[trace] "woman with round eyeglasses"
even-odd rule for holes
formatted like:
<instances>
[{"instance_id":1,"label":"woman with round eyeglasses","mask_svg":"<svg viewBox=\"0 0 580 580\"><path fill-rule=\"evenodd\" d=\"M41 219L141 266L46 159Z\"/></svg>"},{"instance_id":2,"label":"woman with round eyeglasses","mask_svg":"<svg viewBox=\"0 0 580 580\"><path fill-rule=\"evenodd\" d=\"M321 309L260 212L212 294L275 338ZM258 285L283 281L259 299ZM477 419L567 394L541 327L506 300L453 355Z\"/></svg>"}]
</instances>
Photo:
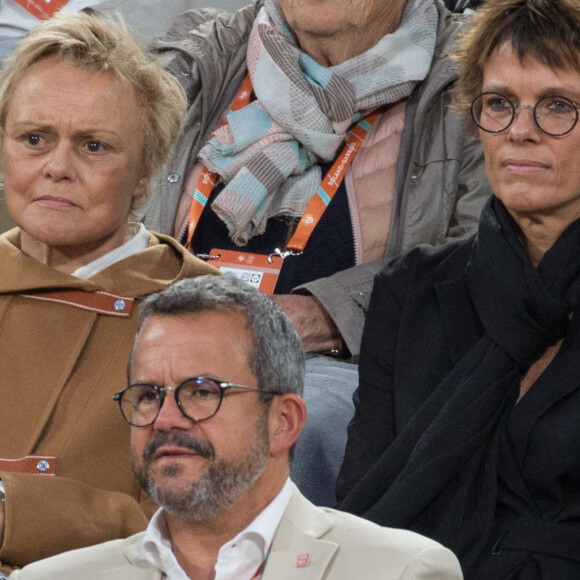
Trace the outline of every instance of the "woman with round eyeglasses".
<instances>
[{"instance_id":1,"label":"woman with round eyeglasses","mask_svg":"<svg viewBox=\"0 0 580 580\"><path fill-rule=\"evenodd\" d=\"M478 232L472 239L440 248L422 247L393 262L376 278L361 349L360 380L345 459L338 481L339 507L385 525L407 528L435 538L458 554L467 580L560 580L580 577L580 321L575 312L580 301L580 130L578 123L580 96L580 3L576 0L489 0L474 16L458 47L459 106L472 112L474 134L483 144L488 179L494 193L482 213Z\"/></svg>"},{"instance_id":2,"label":"woman with round eyeglasses","mask_svg":"<svg viewBox=\"0 0 580 580\"><path fill-rule=\"evenodd\" d=\"M571 132L574 128L578 120L578 111L576 103L569 98L559 95L549 95L538 100L533 106L524 103L514 104L509 97L497 92L484 92L473 100L471 106L471 113L475 122L480 129L489 133L500 133L506 131L512 125L521 108L531 110L536 125L545 134L554 137L561 137Z\"/></svg>"}]
</instances>

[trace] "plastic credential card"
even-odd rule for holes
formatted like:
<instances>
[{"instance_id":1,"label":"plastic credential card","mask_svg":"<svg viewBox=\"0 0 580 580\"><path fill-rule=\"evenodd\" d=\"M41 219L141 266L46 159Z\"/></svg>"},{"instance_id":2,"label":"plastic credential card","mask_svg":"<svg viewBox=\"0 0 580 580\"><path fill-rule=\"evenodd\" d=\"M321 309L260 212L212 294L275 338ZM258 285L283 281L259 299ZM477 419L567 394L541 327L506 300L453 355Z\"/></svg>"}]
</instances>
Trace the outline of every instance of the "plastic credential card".
<instances>
[{"instance_id":1,"label":"plastic credential card","mask_svg":"<svg viewBox=\"0 0 580 580\"><path fill-rule=\"evenodd\" d=\"M280 272L283 262L282 257L275 255L269 256L265 255L217 249L211 249L210 255L219 257L210 259L209 263L218 268L223 273L231 273L243 281L258 289L264 293L269 295L273 294Z\"/></svg>"}]
</instances>

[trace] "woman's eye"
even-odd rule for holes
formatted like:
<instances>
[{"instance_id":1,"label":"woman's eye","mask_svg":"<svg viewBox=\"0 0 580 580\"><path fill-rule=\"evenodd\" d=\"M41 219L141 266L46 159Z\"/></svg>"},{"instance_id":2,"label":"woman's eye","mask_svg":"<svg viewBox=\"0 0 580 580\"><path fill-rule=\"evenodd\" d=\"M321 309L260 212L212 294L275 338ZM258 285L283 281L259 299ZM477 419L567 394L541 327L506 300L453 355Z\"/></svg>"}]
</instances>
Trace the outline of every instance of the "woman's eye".
<instances>
[{"instance_id":1,"label":"woman's eye","mask_svg":"<svg viewBox=\"0 0 580 580\"><path fill-rule=\"evenodd\" d=\"M495 112L503 112L510 108L505 98L496 97L488 100L486 104L488 108Z\"/></svg>"},{"instance_id":2,"label":"woman's eye","mask_svg":"<svg viewBox=\"0 0 580 580\"><path fill-rule=\"evenodd\" d=\"M574 107L569 103L563 100L556 99L552 101L548 105L549 110L556 114L567 114L574 113Z\"/></svg>"}]
</instances>

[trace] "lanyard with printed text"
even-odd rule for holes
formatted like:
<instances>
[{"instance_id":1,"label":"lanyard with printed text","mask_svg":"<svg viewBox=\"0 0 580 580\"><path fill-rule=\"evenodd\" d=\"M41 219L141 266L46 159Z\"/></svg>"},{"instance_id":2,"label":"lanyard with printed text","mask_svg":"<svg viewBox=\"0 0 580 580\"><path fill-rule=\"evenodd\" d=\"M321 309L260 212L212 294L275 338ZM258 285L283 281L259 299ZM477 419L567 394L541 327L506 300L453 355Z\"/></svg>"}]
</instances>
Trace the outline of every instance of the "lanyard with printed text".
<instances>
[{"instance_id":1,"label":"lanyard with printed text","mask_svg":"<svg viewBox=\"0 0 580 580\"><path fill-rule=\"evenodd\" d=\"M303 251L311 235L341 184L347 170L376 118L378 114L374 113L359 121L349 135L347 142L342 151L324 178L311 199L292 237L286 246L287 250Z\"/></svg>"}]
</instances>

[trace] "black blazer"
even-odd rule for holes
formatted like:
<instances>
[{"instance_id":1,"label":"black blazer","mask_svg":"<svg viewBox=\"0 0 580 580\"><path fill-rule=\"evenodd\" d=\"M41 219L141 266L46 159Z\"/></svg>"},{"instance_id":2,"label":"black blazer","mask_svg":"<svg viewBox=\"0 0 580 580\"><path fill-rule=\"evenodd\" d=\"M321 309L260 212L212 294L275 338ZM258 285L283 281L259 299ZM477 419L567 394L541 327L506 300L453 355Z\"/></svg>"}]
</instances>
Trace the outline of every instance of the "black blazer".
<instances>
[{"instance_id":1,"label":"black blazer","mask_svg":"<svg viewBox=\"0 0 580 580\"><path fill-rule=\"evenodd\" d=\"M356 413L349 427L346 454L337 485L338 506L365 516L384 489L380 480L368 482L374 475L372 469L441 382L483 335L484 330L470 299L464 275L471 253L473 238L441 248L421 247L398 259L376 277L361 347L359 388L355 394ZM574 320L557 356L516 406L511 409L505 428L506 444L502 449L499 495L494 525L475 577L489 579L511 578L514 570L520 570L513 578L580 578L580 341L578 320ZM357 494L356 485L366 477L365 494ZM389 513L377 518L384 525L392 525ZM413 489L409 489L409 498L413 502Z\"/></svg>"}]
</instances>

